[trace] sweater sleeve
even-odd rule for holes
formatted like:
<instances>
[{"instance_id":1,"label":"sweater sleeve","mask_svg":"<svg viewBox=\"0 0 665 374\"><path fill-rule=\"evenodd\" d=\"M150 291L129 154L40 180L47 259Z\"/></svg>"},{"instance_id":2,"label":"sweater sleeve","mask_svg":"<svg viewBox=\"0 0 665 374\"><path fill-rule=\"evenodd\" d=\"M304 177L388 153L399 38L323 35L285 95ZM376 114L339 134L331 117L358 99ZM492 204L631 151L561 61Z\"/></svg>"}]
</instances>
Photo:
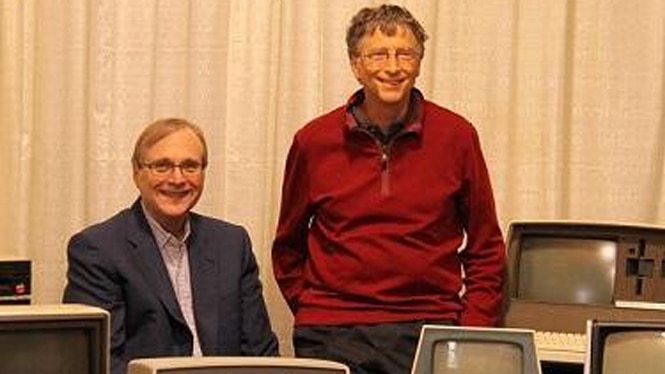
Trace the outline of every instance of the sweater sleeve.
<instances>
[{"instance_id":1,"label":"sweater sleeve","mask_svg":"<svg viewBox=\"0 0 665 374\"><path fill-rule=\"evenodd\" d=\"M304 287L304 269L307 258L307 235L311 212L309 205L309 193L308 176L304 152L299 143L296 135L289 151L286 162L282 191L282 196L280 212L276 233L272 248L272 256L273 270L276 281L287 303L294 315L297 309L299 297Z\"/></svg>"},{"instance_id":2,"label":"sweater sleeve","mask_svg":"<svg viewBox=\"0 0 665 374\"><path fill-rule=\"evenodd\" d=\"M477 134L474 129L467 152L465 162L465 188L459 207L463 225L467 235L467 245L460 255L464 269L465 279L464 278L465 292L463 299L464 308L460 318L460 325L492 326L498 325L502 317L503 289L506 273L505 246L496 213L494 199L489 176Z\"/></svg>"}]
</instances>

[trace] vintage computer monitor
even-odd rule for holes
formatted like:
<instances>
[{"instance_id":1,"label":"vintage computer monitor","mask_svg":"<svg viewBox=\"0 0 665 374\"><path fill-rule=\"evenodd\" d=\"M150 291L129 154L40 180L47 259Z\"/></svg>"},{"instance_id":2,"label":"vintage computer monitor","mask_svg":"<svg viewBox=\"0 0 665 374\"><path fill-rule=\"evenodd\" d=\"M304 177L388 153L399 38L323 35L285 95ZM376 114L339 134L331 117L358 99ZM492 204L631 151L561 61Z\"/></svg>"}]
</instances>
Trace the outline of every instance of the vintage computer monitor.
<instances>
[{"instance_id":1,"label":"vintage computer monitor","mask_svg":"<svg viewBox=\"0 0 665 374\"><path fill-rule=\"evenodd\" d=\"M585 374L624 374L629 373L652 374L660 374L665 373L665 320L657 321L610 321L588 320L587 333L590 339L590 348L587 355Z\"/></svg>"},{"instance_id":2,"label":"vintage computer monitor","mask_svg":"<svg viewBox=\"0 0 665 374\"><path fill-rule=\"evenodd\" d=\"M424 325L422 329L411 374L484 374L488 373L497 374L540 374L541 370L534 343L533 330L523 329L468 327L437 325Z\"/></svg>"},{"instance_id":3,"label":"vintage computer monitor","mask_svg":"<svg viewBox=\"0 0 665 374\"><path fill-rule=\"evenodd\" d=\"M507 246L509 262L508 302L506 317L506 326L531 328L540 330L586 333L586 320L594 318L609 319L657 319L665 316L665 228L655 226L565 221L525 221L511 223L507 237Z\"/></svg>"},{"instance_id":4,"label":"vintage computer monitor","mask_svg":"<svg viewBox=\"0 0 665 374\"><path fill-rule=\"evenodd\" d=\"M31 261L24 258L0 258L0 305L30 304L31 300Z\"/></svg>"},{"instance_id":5,"label":"vintage computer monitor","mask_svg":"<svg viewBox=\"0 0 665 374\"><path fill-rule=\"evenodd\" d=\"M168 357L137 359L130 361L127 374L350 374L349 368L344 364L328 360L282 357L251 357L247 356L237 357L233 356L227 357Z\"/></svg>"},{"instance_id":6,"label":"vintage computer monitor","mask_svg":"<svg viewBox=\"0 0 665 374\"><path fill-rule=\"evenodd\" d=\"M665 228L656 226L572 221L518 221L510 224L507 237L507 247L509 263L508 301L505 318L505 326L535 329L538 349L543 331L580 335L586 339L586 320L595 318L620 320L665 318ZM581 350L563 355L553 354L551 360L580 364L584 362L585 344ZM554 350L540 350L540 357L546 361L550 360L550 354L559 352Z\"/></svg>"},{"instance_id":7,"label":"vintage computer monitor","mask_svg":"<svg viewBox=\"0 0 665 374\"><path fill-rule=\"evenodd\" d=\"M23 374L63 374L109 374L109 314L102 309L75 304L37 305L0 305L0 373Z\"/></svg>"}]
</instances>

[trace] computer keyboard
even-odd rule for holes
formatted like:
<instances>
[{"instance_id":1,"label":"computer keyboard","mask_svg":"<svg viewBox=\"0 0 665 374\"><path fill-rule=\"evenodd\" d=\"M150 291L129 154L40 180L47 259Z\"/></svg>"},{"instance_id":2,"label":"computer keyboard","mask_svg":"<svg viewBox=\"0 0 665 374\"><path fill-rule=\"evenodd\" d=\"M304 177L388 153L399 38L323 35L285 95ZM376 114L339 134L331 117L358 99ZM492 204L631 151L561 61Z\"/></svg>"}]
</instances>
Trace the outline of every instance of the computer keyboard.
<instances>
[{"instance_id":1,"label":"computer keyboard","mask_svg":"<svg viewBox=\"0 0 665 374\"><path fill-rule=\"evenodd\" d=\"M584 363L585 354L587 346L586 334L578 333L571 333L544 331L536 331L535 336L535 342L538 352L540 360L545 361L561 362L580 363Z\"/></svg>"}]
</instances>

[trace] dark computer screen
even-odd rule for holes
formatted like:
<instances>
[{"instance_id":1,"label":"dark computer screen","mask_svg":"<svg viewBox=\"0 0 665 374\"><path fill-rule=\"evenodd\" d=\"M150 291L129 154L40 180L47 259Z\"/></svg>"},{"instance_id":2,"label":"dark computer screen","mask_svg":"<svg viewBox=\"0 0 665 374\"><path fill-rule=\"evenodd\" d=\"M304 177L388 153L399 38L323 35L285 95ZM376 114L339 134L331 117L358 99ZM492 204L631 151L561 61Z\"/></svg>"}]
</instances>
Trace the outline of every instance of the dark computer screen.
<instances>
[{"instance_id":1,"label":"dark computer screen","mask_svg":"<svg viewBox=\"0 0 665 374\"><path fill-rule=\"evenodd\" d=\"M599 238L569 237L562 237L543 234L523 235L518 254L517 295L518 299L570 304L604 304L611 305L613 301L613 296L617 247L616 241Z\"/></svg>"},{"instance_id":2,"label":"dark computer screen","mask_svg":"<svg viewBox=\"0 0 665 374\"><path fill-rule=\"evenodd\" d=\"M640 374L657 373L665 373L665 339L663 331L636 331L630 332L616 333L608 336L605 342L603 365L603 374L623 374L633 372L639 372Z\"/></svg>"},{"instance_id":3,"label":"dark computer screen","mask_svg":"<svg viewBox=\"0 0 665 374\"><path fill-rule=\"evenodd\" d=\"M485 374L490 371L494 374L500 374L504 373L509 374L522 372L523 353L521 347L515 344L500 342L485 341L481 342L465 341L442 341L435 344L433 358L434 356L433 369L432 374L456 373L473 374Z\"/></svg>"},{"instance_id":4,"label":"dark computer screen","mask_svg":"<svg viewBox=\"0 0 665 374\"><path fill-rule=\"evenodd\" d=\"M0 310L0 373L15 374L108 374L108 316L96 310L91 311L86 307L81 308L68 306L52 308L46 313L42 313L44 308L40 306L2 306Z\"/></svg>"}]
</instances>

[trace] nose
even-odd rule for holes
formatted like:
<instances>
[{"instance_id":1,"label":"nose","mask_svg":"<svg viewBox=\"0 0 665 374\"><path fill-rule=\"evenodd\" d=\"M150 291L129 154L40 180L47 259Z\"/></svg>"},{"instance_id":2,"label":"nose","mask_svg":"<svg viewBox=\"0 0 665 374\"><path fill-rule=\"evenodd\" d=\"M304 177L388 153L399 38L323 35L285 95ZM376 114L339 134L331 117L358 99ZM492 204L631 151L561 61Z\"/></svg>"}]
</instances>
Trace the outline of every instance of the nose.
<instances>
[{"instance_id":1,"label":"nose","mask_svg":"<svg viewBox=\"0 0 665 374\"><path fill-rule=\"evenodd\" d=\"M390 53L389 55L388 53L388 58L385 64L385 70L390 71L398 71L400 68L400 62L397 56L398 55L394 53Z\"/></svg>"},{"instance_id":2,"label":"nose","mask_svg":"<svg viewBox=\"0 0 665 374\"><path fill-rule=\"evenodd\" d=\"M186 180L184 173L182 169L179 165L178 165L173 168L173 170L169 175L168 180L171 182L175 183L182 182Z\"/></svg>"}]
</instances>

